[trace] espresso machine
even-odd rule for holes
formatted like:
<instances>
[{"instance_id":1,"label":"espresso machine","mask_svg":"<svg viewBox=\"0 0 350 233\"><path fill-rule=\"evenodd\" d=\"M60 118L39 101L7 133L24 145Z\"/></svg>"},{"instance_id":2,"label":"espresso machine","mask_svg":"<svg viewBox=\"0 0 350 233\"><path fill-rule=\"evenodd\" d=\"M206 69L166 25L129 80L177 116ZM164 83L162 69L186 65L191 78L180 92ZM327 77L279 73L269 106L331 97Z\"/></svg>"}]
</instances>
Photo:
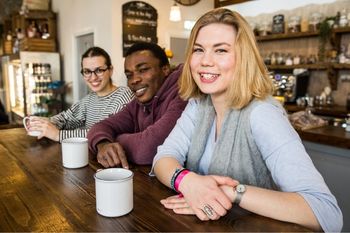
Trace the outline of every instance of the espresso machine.
<instances>
[{"instance_id":1,"label":"espresso machine","mask_svg":"<svg viewBox=\"0 0 350 233\"><path fill-rule=\"evenodd\" d=\"M309 81L310 74L308 70L298 71L294 70L293 73L289 73L275 72L270 74L270 78L271 78L274 85L274 96L277 96L284 97L284 102L287 103L295 103L297 98L305 96L307 89Z\"/></svg>"}]
</instances>

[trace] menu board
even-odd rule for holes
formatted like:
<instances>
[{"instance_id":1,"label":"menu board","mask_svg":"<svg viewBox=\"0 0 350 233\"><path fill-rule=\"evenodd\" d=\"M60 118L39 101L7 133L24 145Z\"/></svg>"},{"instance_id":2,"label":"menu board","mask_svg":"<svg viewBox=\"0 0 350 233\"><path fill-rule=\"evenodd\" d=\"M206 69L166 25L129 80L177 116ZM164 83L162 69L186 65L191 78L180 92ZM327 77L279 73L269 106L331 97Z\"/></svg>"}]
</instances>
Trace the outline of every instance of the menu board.
<instances>
[{"instance_id":1,"label":"menu board","mask_svg":"<svg viewBox=\"0 0 350 233\"><path fill-rule=\"evenodd\" d=\"M277 34L284 33L284 15L280 14L273 16L272 28L272 32L273 34Z\"/></svg>"},{"instance_id":2,"label":"menu board","mask_svg":"<svg viewBox=\"0 0 350 233\"><path fill-rule=\"evenodd\" d=\"M156 9L147 3L140 1L131 1L123 4L122 9L123 33L123 56L125 56L127 49L137 42L147 42L156 43L158 42L157 33L157 19L158 17Z\"/></svg>"}]
</instances>

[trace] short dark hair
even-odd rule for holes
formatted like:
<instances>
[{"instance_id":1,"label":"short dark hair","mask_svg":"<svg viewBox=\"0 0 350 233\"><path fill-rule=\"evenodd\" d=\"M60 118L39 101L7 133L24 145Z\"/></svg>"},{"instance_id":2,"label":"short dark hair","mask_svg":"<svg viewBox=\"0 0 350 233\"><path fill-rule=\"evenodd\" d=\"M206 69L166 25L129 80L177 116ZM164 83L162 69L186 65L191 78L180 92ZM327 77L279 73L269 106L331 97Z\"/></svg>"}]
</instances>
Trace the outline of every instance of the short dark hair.
<instances>
[{"instance_id":1,"label":"short dark hair","mask_svg":"<svg viewBox=\"0 0 350 233\"><path fill-rule=\"evenodd\" d=\"M169 65L169 61L164 50L158 45L154 43L140 42L138 42L134 44L126 51L125 57L126 57L136 52L146 50L151 51L155 58L156 57L159 61L160 68L166 65Z\"/></svg>"},{"instance_id":2,"label":"short dark hair","mask_svg":"<svg viewBox=\"0 0 350 233\"><path fill-rule=\"evenodd\" d=\"M101 56L105 58L107 67L110 68L112 66L111 59L108 53L103 49L99 47L91 47L85 51L81 58L81 67L83 66L82 63L83 59L88 57L92 57Z\"/></svg>"}]
</instances>

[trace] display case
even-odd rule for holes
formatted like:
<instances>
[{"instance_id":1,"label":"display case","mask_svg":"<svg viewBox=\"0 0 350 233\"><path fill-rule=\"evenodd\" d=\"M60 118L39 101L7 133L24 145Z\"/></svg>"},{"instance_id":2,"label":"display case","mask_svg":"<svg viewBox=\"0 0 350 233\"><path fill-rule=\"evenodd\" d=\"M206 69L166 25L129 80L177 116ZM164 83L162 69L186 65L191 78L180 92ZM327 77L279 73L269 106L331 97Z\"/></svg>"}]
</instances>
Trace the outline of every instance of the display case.
<instances>
[{"instance_id":1,"label":"display case","mask_svg":"<svg viewBox=\"0 0 350 233\"><path fill-rule=\"evenodd\" d=\"M3 58L4 66L6 70L5 85L7 102L14 119L17 117L23 117L27 115L50 116L56 114L62 110L63 99L61 91L62 85L60 74L60 59L58 53L42 52L30 52L24 51L19 53L19 56L13 56L8 59Z\"/></svg>"}]
</instances>

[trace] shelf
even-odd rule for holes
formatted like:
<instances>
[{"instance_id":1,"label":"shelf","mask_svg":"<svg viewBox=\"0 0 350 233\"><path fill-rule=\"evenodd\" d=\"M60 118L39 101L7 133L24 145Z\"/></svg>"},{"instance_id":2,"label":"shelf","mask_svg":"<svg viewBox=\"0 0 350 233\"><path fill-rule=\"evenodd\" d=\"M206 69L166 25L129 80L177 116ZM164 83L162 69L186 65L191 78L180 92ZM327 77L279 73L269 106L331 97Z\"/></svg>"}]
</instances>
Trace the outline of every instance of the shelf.
<instances>
[{"instance_id":1,"label":"shelf","mask_svg":"<svg viewBox=\"0 0 350 233\"><path fill-rule=\"evenodd\" d=\"M267 65L267 68L270 70L290 70L299 68L315 70L324 70L328 69L331 65L331 63L321 63L319 64L309 64L291 65Z\"/></svg>"},{"instance_id":2,"label":"shelf","mask_svg":"<svg viewBox=\"0 0 350 233\"><path fill-rule=\"evenodd\" d=\"M271 71L290 72L294 69L301 69L316 70L322 71L327 73L328 79L332 90L337 90L338 86L339 70L350 70L350 64L342 64L327 62L322 62L324 63L311 64L289 65L291 66L283 65L267 65L268 70ZM319 39L319 31L315 31L311 32L286 33L280 34L272 34L264 36L257 36L256 39L259 43L267 42L271 41L275 42L282 41L297 39L297 40L311 38L315 39ZM333 29L329 39L330 39L329 43L335 48L338 49L340 48L341 38L344 34L350 33L350 26L345 27L340 27ZM314 46L318 46L317 42Z\"/></svg>"},{"instance_id":3,"label":"shelf","mask_svg":"<svg viewBox=\"0 0 350 233\"><path fill-rule=\"evenodd\" d=\"M312 113L316 115L326 116L338 118L346 118L349 111L347 110L345 106L331 105L333 106L316 106L311 109ZM291 113L299 111L305 110L305 107L303 107L293 104L285 104L284 107L287 111Z\"/></svg>"},{"instance_id":4,"label":"shelf","mask_svg":"<svg viewBox=\"0 0 350 233\"><path fill-rule=\"evenodd\" d=\"M319 35L319 32L317 31L313 32L304 32L292 33L276 34L272 34L264 36L258 36L256 37L257 41L265 41L282 40L295 39L299 38L316 37ZM350 33L350 27L338 27L340 28L333 29L333 33L337 34Z\"/></svg>"},{"instance_id":5,"label":"shelf","mask_svg":"<svg viewBox=\"0 0 350 233\"><path fill-rule=\"evenodd\" d=\"M331 68L339 70L345 69L344 70L350 69L350 64L346 64L330 63L320 63L316 64L309 64L291 65L267 65L267 68L270 70L290 70L300 68L308 69L313 70L326 70L330 68Z\"/></svg>"},{"instance_id":6,"label":"shelf","mask_svg":"<svg viewBox=\"0 0 350 233\"><path fill-rule=\"evenodd\" d=\"M24 38L20 42L20 50L31 51L40 51L55 52L57 48L56 47L56 15L53 11L37 10L30 10L26 15L22 15L18 14L12 16L12 31L14 32L20 29L23 34ZM34 23L36 31L32 28ZM42 38L43 35L45 39Z\"/></svg>"},{"instance_id":7,"label":"shelf","mask_svg":"<svg viewBox=\"0 0 350 233\"><path fill-rule=\"evenodd\" d=\"M350 27L338 27L340 28L333 29L333 33L339 34L346 33L350 33Z\"/></svg>"},{"instance_id":8,"label":"shelf","mask_svg":"<svg viewBox=\"0 0 350 233\"><path fill-rule=\"evenodd\" d=\"M350 64L333 64L333 68L339 70L343 70L341 69L347 70L345 69L350 69Z\"/></svg>"},{"instance_id":9,"label":"shelf","mask_svg":"<svg viewBox=\"0 0 350 233\"><path fill-rule=\"evenodd\" d=\"M56 52L56 43L54 39L49 39L31 38L23 38L20 42L20 51L33 51L52 52Z\"/></svg>"},{"instance_id":10,"label":"shelf","mask_svg":"<svg viewBox=\"0 0 350 233\"><path fill-rule=\"evenodd\" d=\"M258 36L256 37L257 41L266 41L281 40L294 39L299 38L316 37L319 35L318 31L314 32L304 32L294 33L278 34L274 34L263 36Z\"/></svg>"},{"instance_id":11,"label":"shelf","mask_svg":"<svg viewBox=\"0 0 350 233\"><path fill-rule=\"evenodd\" d=\"M56 18L56 14L55 13L51 11L41 10L31 10L25 15L23 15L24 18L29 19L54 19Z\"/></svg>"}]
</instances>

